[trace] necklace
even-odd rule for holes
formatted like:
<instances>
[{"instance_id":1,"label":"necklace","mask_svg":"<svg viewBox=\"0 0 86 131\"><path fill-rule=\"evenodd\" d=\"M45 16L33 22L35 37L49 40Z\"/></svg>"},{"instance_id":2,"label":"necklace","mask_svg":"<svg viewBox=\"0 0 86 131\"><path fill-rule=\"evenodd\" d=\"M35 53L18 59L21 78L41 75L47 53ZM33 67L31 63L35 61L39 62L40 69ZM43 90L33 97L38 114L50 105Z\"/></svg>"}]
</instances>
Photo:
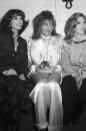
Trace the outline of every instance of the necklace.
<instances>
[{"instance_id":1,"label":"necklace","mask_svg":"<svg viewBox=\"0 0 86 131\"><path fill-rule=\"evenodd\" d=\"M86 39L80 41L76 41L72 40L75 44L78 44L86 42Z\"/></svg>"}]
</instances>

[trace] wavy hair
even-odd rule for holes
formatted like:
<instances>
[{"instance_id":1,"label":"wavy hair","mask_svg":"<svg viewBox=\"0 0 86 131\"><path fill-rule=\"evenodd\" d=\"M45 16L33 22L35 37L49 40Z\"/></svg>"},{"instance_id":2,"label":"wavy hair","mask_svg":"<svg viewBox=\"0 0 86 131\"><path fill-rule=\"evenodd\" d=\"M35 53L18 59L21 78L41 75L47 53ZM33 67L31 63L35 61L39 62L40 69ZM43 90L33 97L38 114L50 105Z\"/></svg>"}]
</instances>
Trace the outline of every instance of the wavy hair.
<instances>
[{"instance_id":1,"label":"wavy hair","mask_svg":"<svg viewBox=\"0 0 86 131\"><path fill-rule=\"evenodd\" d=\"M64 38L67 42L68 43L70 44L72 42L70 42L74 36L75 34L75 29L78 23L78 19L79 17L83 17L85 20L86 22L86 18L84 14L82 13L76 12L78 13L74 13L71 17L70 16L66 22L64 30L65 34L65 38Z\"/></svg>"},{"instance_id":2,"label":"wavy hair","mask_svg":"<svg viewBox=\"0 0 86 131\"><path fill-rule=\"evenodd\" d=\"M21 31L20 29L18 33L20 34L24 31L27 26L29 22L29 20L27 21L25 21L25 14L22 10L18 9L10 9L2 18L0 22L0 32L4 32L11 31L11 30L10 26L9 26L12 19L16 16L21 16L23 21L23 25Z\"/></svg>"},{"instance_id":3,"label":"wavy hair","mask_svg":"<svg viewBox=\"0 0 86 131\"><path fill-rule=\"evenodd\" d=\"M52 21L53 29L52 33L51 34L52 36L56 35L56 22L53 15L51 11L46 10L44 11L43 11L37 15L35 17L33 20L33 30L32 39L36 40L40 38L41 36L41 29L42 23L46 20Z\"/></svg>"}]
</instances>

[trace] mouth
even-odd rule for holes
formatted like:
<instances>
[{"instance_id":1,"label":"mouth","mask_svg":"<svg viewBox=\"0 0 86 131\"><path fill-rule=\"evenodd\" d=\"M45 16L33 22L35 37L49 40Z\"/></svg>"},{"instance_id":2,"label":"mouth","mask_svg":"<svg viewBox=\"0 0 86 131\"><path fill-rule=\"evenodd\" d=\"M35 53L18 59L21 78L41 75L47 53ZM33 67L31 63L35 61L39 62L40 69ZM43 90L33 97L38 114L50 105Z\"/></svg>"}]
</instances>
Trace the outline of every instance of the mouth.
<instances>
[{"instance_id":1,"label":"mouth","mask_svg":"<svg viewBox=\"0 0 86 131\"><path fill-rule=\"evenodd\" d=\"M22 27L22 24L18 24L16 25Z\"/></svg>"}]
</instances>

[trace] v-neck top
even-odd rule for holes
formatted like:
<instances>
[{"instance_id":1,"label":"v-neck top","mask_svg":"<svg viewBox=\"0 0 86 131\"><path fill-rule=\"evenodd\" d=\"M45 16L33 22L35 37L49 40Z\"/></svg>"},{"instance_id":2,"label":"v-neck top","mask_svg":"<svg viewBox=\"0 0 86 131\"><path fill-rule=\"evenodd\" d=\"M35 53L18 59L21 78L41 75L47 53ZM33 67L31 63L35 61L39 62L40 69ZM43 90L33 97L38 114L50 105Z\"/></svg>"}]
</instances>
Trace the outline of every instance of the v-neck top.
<instances>
[{"instance_id":1,"label":"v-neck top","mask_svg":"<svg viewBox=\"0 0 86 131\"><path fill-rule=\"evenodd\" d=\"M12 34L8 33L7 35L7 32L5 33L0 34L0 72L1 72L8 69L15 69L18 74L23 74L21 73L25 74L27 73L28 63L27 47L27 43L26 40L25 40L21 37L19 35L18 40L18 44L19 42L17 49L17 51L15 51L14 45L14 41L12 37Z\"/></svg>"}]
</instances>

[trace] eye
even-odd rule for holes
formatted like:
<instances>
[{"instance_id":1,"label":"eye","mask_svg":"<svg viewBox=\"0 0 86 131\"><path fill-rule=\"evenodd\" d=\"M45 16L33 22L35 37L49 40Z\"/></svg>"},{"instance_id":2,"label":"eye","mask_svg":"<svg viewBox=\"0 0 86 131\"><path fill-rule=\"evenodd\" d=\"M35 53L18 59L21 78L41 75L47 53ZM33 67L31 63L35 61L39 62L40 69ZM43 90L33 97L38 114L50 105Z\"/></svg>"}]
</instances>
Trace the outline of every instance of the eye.
<instances>
[{"instance_id":1,"label":"eye","mask_svg":"<svg viewBox=\"0 0 86 131\"><path fill-rule=\"evenodd\" d=\"M80 23L78 20L77 25L81 23L81 21Z\"/></svg>"},{"instance_id":2,"label":"eye","mask_svg":"<svg viewBox=\"0 0 86 131\"><path fill-rule=\"evenodd\" d=\"M16 15L13 19L16 20L18 19Z\"/></svg>"},{"instance_id":3,"label":"eye","mask_svg":"<svg viewBox=\"0 0 86 131\"><path fill-rule=\"evenodd\" d=\"M17 20L19 18L16 17L13 19Z\"/></svg>"},{"instance_id":4,"label":"eye","mask_svg":"<svg viewBox=\"0 0 86 131\"><path fill-rule=\"evenodd\" d=\"M44 27L45 26L49 25L47 23L43 23Z\"/></svg>"}]
</instances>

